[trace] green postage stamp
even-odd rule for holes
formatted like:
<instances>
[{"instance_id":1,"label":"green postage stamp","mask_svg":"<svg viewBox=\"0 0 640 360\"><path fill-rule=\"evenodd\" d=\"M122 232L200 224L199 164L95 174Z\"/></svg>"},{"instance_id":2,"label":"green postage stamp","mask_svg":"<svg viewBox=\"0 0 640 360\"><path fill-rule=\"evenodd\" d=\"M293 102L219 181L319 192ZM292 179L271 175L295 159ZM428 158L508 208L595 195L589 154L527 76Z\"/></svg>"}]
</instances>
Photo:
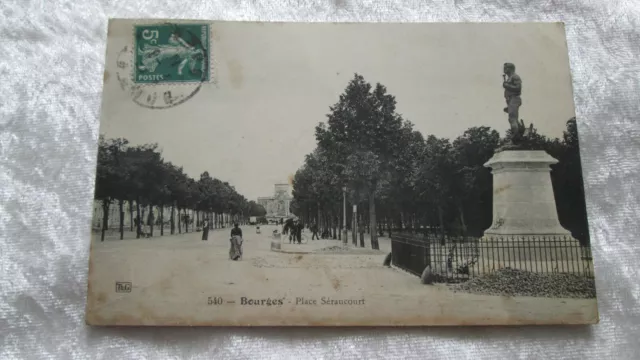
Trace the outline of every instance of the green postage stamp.
<instances>
[{"instance_id":1,"label":"green postage stamp","mask_svg":"<svg viewBox=\"0 0 640 360\"><path fill-rule=\"evenodd\" d=\"M164 24L135 25L134 54L134 68L133 72L134 82L142 84L208 82L210 77L209 64L209 24L202 24L165 23Z\"/></svg>"}]
</instances>

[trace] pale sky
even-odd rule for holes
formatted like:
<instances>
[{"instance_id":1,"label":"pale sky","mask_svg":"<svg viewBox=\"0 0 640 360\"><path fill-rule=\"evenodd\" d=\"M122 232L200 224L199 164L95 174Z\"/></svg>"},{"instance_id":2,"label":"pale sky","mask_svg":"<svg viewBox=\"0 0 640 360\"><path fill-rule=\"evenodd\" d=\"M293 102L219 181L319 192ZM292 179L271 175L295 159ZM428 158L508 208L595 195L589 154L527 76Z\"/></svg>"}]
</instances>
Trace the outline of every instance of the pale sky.
<instances>
[{"instance_id":1,"label":"pale sky","mask_svg":"<svg viewBox=\"0 0 640 360\"><path fill-rule=\"evenodd\" d=\"M212 53L216 84L207 84L190 100L176 107L163 110L152 110L139 107L120 87L115 77L117 52L132 42L131 21L111 23L109 34L101 133L109 137L125 137L135 144L155 142L161 146L165 160L184 167L188 174L196 179L204 171L235 186L238 191L250 200L272 195L275 183L285 182L304 163L304 156L315 149L314 126L326 120L326 115L355 73L360 73L369 83L381 82L397 100L397 111L426 136L430 134L453 139L472 126L490 126L503 134L508 127L507 116L503 111L502 66L504 62L514 62L523 81L521 117L526 123L533 122L539 132L550 137L560 137L568 119L575 115L564 27L560 24L285 24L271 23L262 24L227 22L213 24Z\"/></svg>"}]
</instances>

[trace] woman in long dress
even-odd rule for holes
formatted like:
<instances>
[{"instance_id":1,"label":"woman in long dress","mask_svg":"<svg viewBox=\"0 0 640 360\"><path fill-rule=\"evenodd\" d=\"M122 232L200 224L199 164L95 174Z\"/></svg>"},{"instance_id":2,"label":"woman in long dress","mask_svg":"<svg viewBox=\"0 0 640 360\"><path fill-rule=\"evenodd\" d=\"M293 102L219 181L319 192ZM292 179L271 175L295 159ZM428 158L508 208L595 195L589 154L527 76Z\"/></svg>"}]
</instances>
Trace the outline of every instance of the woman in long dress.
<instances>
[{"instance_id":1,"label":"woman in long dress","mask_svg":"<svg viewBox=\"0 0 640 360\"><path fill-rule=\"evenodd\" d=\"M229 255L230 259L235 261L242 258L242 246L243 240L242 235L242 231L237 223L235 222L234 227L231 231L230 248Z\"/></svg>"}]
</instances>

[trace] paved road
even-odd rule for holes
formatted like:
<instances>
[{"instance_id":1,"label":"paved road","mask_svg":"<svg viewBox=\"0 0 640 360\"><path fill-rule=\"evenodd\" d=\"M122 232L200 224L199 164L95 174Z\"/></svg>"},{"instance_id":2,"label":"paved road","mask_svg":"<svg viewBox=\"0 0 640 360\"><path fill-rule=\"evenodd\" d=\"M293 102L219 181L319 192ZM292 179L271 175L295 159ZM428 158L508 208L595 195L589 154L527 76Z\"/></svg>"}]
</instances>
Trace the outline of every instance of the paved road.
<instances>
[{"instance_id":1,"label":"paved road","mask_svg":"<svg viewBox=\"0 0 640 360\"><path fill-rule=\"evenodd\" d=\"M243 261L232 261L228 259L230 229L210 231L209 241L201 241L201 232L146 239L100 242L99 237L93 241L88 306L90 323L133 324L216 324L220 325L299 324L379 324L436 323L499 321L504 323L533 322L541 323L552 321L561 316L580 318L593 316L596 301L528 298L509 298L453 293L445 285L425 286L420 284L418 278L381 265L387 252L370 250L366 253L314 254L289 254L270 251L272 227L264 225L262 234L255 234L255 226L242 228L245 237ZM365 305L349 306L318 306L322 298L359 301L364 299ZM284 301L281 306L240 304L243 298L251 300L274 299ZM294 245L313 250L328 245L339 245L340 241L327 240L305 245ZM132 282L131 293L115 293L115 282ZM208 305L208 299L224 299L224 305Z\"/></svg>"}]
</instances>

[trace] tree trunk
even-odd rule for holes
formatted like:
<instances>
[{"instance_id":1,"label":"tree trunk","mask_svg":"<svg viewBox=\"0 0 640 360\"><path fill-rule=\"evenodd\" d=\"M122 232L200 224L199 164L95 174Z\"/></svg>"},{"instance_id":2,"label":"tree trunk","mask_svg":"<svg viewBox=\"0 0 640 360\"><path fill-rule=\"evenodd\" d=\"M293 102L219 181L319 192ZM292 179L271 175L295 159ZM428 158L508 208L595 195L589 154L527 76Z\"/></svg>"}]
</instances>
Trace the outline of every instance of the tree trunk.
<instances>
[{"instance_id":1,"label":"tree trunk","mask_svg":"<svg viewBox=\"0 0 640 360\"><path fill-rule=\"evenodd\" d=\"M438 206L438 218L440 230L441 245L443 246L446 245L445 237L445 233L443 215L443 210L441 206Z\"/></svg>"},{"instance_id":2,"label":"tree trunk","mask_svg":"<svg viewBox=\"0 0 640 360\"><path fill-rule=\"evenodd\" d=\"M133 232L134 230L133 225L134 227L133 216L134 210L132 205L133 201L134 200L128 200L129 211L130 215L130 231Z\"/></svg>"},{"instance_id":3,"label":"tree trunk","mask_svg":"<svg viewBox=\"0 0 640 360\"><path fill-rule=\"evenodd\" d=\"M360 224L362 224L362 228L360 230L359 228L360 241L361 247L365 248L365 239L364 241L365 228L364 221L361 221ZM360 217L364 219L364 216L362 216Z\"/></svg>"},{"instance_id":4,"label":"tree trunk","mask_svg":"<svg viewBox=\"0 0 640 360\"><path fill-rule=\"evenodd\" d=\"M461 204L458 205L458 210L460 219L461 227L461 234L462 236L466 236L467 230L467 226L465 221L464 212L463 208Z\"/></svg>"},{"instance_id":5,"label":"tree trunk","mask_svg":"<svg viewBox=\"0 0 640 360\"><path fill-rule=\"evenodd\" d=\"M120 199L119 200L119 218L120 222L119 227L120 236L120 240L123 240L124 230L124 200Z\"/></svg>"},{"instance_id":6,"label":"tree trunk","mask_svg":"<svg viewBox=\"0 0 640 360\"><path fill-rule=\"evenodd\" d=\"M357 246L357 238L358 224L362 225L358 222L358 214L356 213L352 213L351 229L352 233L351 235L352 239L352 243Z\"/></svg>"},{"instance_id":7,"label":"tree trunk","mask_svg":"<svg viewBox=\"0 0 640 360\"><path fill-rule=\"evenodd\" d=\"M357 221L357 214L353 214L353 211L351 214L351 223L350 221L351 227L351 232L352 230L351 237L351 242L355 248L356 247L358 246L357 238L356 234L355 236L357 225L356 227Z\"/></svg>"},{"instance_id":8,"label":"tree trunk","mask_svg":"<svg viewBox=\"0 0 640 360\"><path fill-rule=\"evenodd\" d=\"M181 212L181 208L178 207L177 210L178 228L178 234L181 234L182 232L182 228L181 224L182 224L181 218L182 218Z\"/></svg>"},{"instance_id":9,"label":"tree trunk","mask_svg":"<svg viewBox=\"0 0 640 360\"><path fill-rule=\"evenodd\" d=\"M189 233L188 228L190 220L188 217L187 209L184 209L184 215L185 233Z\"/></svg>"},{"instance_id":10,"label":"tree trunk","mask_svg":"<svg viewBox=\"0 0 640 360\"><path fill-rule=\"evenodd\" d=\"M163 236L164 234L164 205L160 205L160 236Z\"/></svg>"},{"instance_id":11,"label":"tree trunk","mask_svg":"<svg viewBox=\"0 0 640 360\"><path fill-rule=\"evenodd\" d=\"M325 212L324 210L323 215L325 226L325 228L329 235L329 239L332 237L330 224L329 222L330 220L328 216L326 210Z\"/></svg>"},{"instance_id":12,"label":"tree trunk","mask_svg":"<svg viewBox=\"0 0 640 360\"><path fill-rule=\"evenodd\" d=\"M175 232L175 202L173 202L171 206L171 213L170 226L170 230L172 236Z\"/></svg>"},{"instance_id":13,"label":"tree trunk","mask_svg":"<svg viewBox=\"0 0 640 360\"><path fill-rule=\"evenodd\" d=\"M375 186L374 189L369 192L369 217L370 223L372 228L376 228L376 220L375 197ZM379 247L377 235L374 231L371 235L371 247L375 250L379 250Z\"/></svg>"},{"instance_id":14,"label":"tree trunk","mask_svg":"<svg viewBox=\"0 0 640 360\"><path fill-rule=\"evenodd\" d=\"M153 232L155 219L153 211L153 205L149 203L149 207L148 222L150 232L149 233L149 237L151 237L153 236Z\"/></svg>"},{"instance_id":15,"label":"tree trunk","mask_svg":"<svg viewBox=\"0 0 640 360\"><path fill-rule=\"evenodd\" d=\"M361 229L364 225L362 221L363 220L361 211L356 213L352 215L352 240L354 240L357 244L358 240L358 235ZM364 209L360 207L359 207L359 209Z\"/></svg>"},{"instance_id":16,"label":"tree trunk","mask_svg":"<svg viewBox=\"0 0 640 360\"><path fill-rule=\"evenodd\" d=\"M331 216L331 220L333 231L333 238L334 240L338 239L337 230L336 225L335 216Z\"/></svg>"},{"instance_id":17,"label":"tree trunk","mask_svg":"<svg viewBox=\"0 0 640 360\"><path fill-rule=\"evenodd\" d=\"M141 229L142 221L140 206L139 202L139 198L137 198L136 201L136 213L138 221L137 222L136 237L137 239L140 238Z\"/></svg>"},{"instance_id":18,"label":"tree trunk","mask_svg":"<svg viewBox=\"0 0 640 360\"><path fill-rule=\"evenodd\" d=\"M104 240L106 231L108 227L108 214L109 210L110 200L106 199L102 199L103 216L102 223L101 238L101 242L105 241Z\"/></svg>"}]
</instances>

